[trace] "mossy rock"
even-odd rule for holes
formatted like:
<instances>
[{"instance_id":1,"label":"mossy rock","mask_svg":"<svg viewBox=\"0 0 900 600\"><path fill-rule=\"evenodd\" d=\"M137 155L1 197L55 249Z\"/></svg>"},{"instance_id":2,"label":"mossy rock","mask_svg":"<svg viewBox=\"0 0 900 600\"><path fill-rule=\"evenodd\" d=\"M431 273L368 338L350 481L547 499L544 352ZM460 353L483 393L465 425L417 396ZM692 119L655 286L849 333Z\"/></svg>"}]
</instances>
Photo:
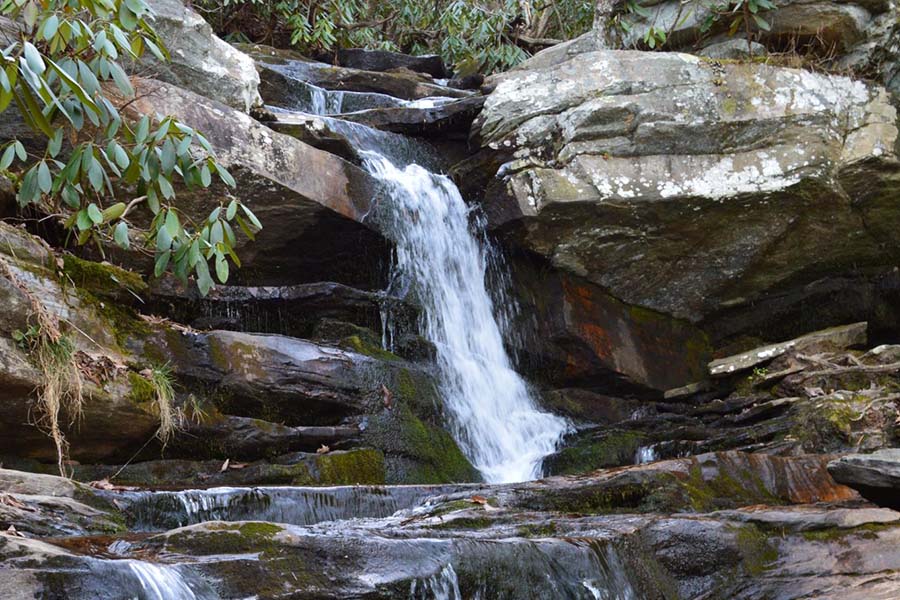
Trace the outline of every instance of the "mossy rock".
<instances>
[{"instance_id":1,"label":"mossy rock","mask_svg":"<svg viewBox=\"0 0 900 600\"><path fill-rule=\"evenodd\" d=\"M371 418L363 437L371 445L383 451L388 460L387 478L389 484L428 484L481 481L479 474L464 455L448 432L436 425L427 423L415 415L408 405L401 403Z\"/></svg>"},{"instance_id":2,"label":"mossy rock","mask_svg":"<svg viewBox=\"0 0 900 600\"><path fill-rule=\"evenodd\" d=\"M63 274L78 288L98 296L116 298L131 298L130 292L139 293L147 291L147 286L140 274L106 263L102 263L86 260L67 254L63 260Z\"/></svg>"},{"instance_id":3,"label":"mossy rock","mask_svg":"<svg viewBox=\"0 0 900 600\"><path fill-rule=\"evenodd\" d=\"M615 430L601 435L595 435L577 440L574 444L545 459L544 466L549 475L566 475L586 473L599 469L633 464L636 453L646 440L645 435L639 432L631 431L619 431Z\"/></svg>"},{"instance_id":4,"label":"mossy rock","mask_svg":"<svg viewBox=\"0 0 900 600\"><path fill-rule=\"evenodd\" d=\"M318 483L322 485L381 485L386 482L384 454L380 451L373 449L357 449L344 452L338 451L319 455L316 460L316 464L318 472Z\"/></svg>"},{"instance_id":5,"label":"mossy rock","mask_svg":"<svg viewBox=\"0 0 900 600\"><path fill-rule=\"evenodd\" d=\"M351 337L357 337L364 344L370 347L380 347L381 343L380 337L371 329L352 323L340 320L328 318L323 318L317 322L312 332L312 339L316 341L332 344L337 344Z\"/></svg>"},{"instance_id":6,"label":"mossy rock","mask_svg":"<svg viewBox=\"0 0 900 600\"><path fill-rule=\"evenodd\" d=\"M157 391L149 380L141 375L133 371L129 371L127 375L131 390L128 397L137 405L151 404L157 401Z\"/></svg>"},{"instance_id":7,"label":"mossy rock","mask_svg":"<svg viewBox=\"0 0 900 600\"><path fill-rule=\"evenodd\" d=\"M779 557L778 551L769 541L769 536L762 530L754 525L745 525L738 528L736 532L736 539L742 558L742 564L747 573L756 576L762 575L771 563L775 562Z\"/></svg>"},{"instance_id":8,"label":"mossy rock","mask_svg":"<svg viewBox=\"0 0 900 600\"><path fill-rule=\"evenodd\" d=\"M277 524L265 522L246 522L238 523L212 522L204 524L201 531L190 528L165 535L165 546L168 551L201 556L227 554L242 552L259 552L276 547L275 537L285 529Z\"/></svg>"},{"instance_id":9,"label":"mossy rock","mask_svg":"<svg viewBox=\"0 0 900 600\"><path fill-rule=\"evenodd\" d=\"M359 334L346 337L339 342L340 346L360 354L385 361L397 361L402 360L398 356L388 351L381 348L380 343L374 343L367 341L368 337L361 337Z\"/></svg>"},{"instance_id":10,"label":"mossy rock","mask_svg":"<svg viewBox=\"0 0 900 600\"><path fill-rule=\"evenodd\" d=\"M524 506L532 509L594 514L624 513L633 512L646 513L655 512L664 513L687 512L703 513L759 504L784 505L785 501L769 492L757 474L743 469L732 471L722 467L714 478L705 479L700 463L692 463L687 473L655 469L643 470L639 469L623 471L608 478L600 479L593 485L543 490L526 497Z\"/></svg>"}]
</instances>

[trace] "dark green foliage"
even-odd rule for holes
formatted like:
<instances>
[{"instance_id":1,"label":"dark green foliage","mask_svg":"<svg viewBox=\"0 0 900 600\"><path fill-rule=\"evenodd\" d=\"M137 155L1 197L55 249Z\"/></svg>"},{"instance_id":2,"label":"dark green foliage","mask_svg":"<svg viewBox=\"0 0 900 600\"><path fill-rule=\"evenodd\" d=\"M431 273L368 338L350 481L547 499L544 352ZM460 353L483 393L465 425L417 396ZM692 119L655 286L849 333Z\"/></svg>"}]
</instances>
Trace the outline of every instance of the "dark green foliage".
<instances>
[{"instance_id":1,"label":"dark green foliage","mask_svg":"<svg viewBox=\"0 0 900 600\"><path fill-rule=\"evenodd\" d=\"M210 262L220 283L229 279L229 259L238 266L232 221L251 238L262 226L248 208L226 197L205 222L193 223L174 207L175 186L209 187L215 174L227 187L236 184L226 169L217 162L204 135L168 116L155 120L145 116L132 123L122 117L117 107L134 96L132 84L120 62L138 60L147 50L160 61L167 58L165 48L145 19L150 10L143 0L1 0L0 15L20 24L19 35L5 42L0 59L0 113L15 105L28 128L48 141L41 152L13 138L0 146L0 173L7 172L16 183L19 206L37 206L40 210L61 216L78 245L114 243L127 249L133 241L127 216L139 205L146 205L155 216L145 238L155 249L155 275L169 268L184 281L192 274L205 295L213 284ZM128 194L129 202L117 201L120 194Z\"/></svg>"},{"instance_id":2,"label":"dark green foliage","mask_svg":"<svg viewBox=\"0 0 900 600\"><path fill-rule=\"evenodd\" d=\"M303 52L330 51L338 48L357 47L398 51L414 54L437 53L464 75L478 71L489 72L509 68L526 58L534 38L570 38L589 30L593 21L594 4L589 0L563 0L559 2L546 2L531 0L284 0L273 2L262 0L202 0L194 4L222 35L235 41L264 43L279 46L291 45Z\"/></svg>"}]
</instances>

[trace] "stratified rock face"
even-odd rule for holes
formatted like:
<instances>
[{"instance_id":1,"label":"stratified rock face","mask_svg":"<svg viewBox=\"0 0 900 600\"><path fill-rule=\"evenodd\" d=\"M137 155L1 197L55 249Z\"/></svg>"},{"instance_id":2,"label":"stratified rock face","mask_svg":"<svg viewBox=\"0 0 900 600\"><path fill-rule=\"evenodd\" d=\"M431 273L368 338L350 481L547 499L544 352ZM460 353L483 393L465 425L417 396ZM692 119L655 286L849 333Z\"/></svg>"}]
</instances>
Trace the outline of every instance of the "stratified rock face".
<instances>
[{"instance_id":1,"label":"stratified rock face","mask_svg":"<svg viewBox=\"0 0 900 600\"><path fill-rule=\"evenodd\" d=\"M646 48L645 40L651 28L668 33L662 50L696 53L716 59L746 59L749 53L755 56L771 53L798 64L811 61L818 66L869 78L880 83L895 94L900 94L900 66L897 61L900 51L900 24L897 20L898 5L896 0L857 0L834 2L827 0L777 0L771 10L760 11L757 16L768 25L760 28L754 21L749 24L752 41L748 46L746 28L740 15L726 15L712 21L713 5L700 3L687 9L683 3L667 0L645 5L646 14L628 13L627 18L631 26L626 33L612 15L623 7L620 3L599 0L594 30L581 38L581 45L592 50L607 48ZM739 27L733 34L727 31L736 17Z\"/></svg>"},{"instance_id":2,"label":"stratified rock face","mask_svg":"<svg viewBox=\"0 0 900 600\"><path fill-rule=\"evenodd\" d=\"M890 0L862 0L835 2L817 1L779 0L773 10L761 12L760 16L768 22L770 30L760 30L757 36L769 47L788 46L792 43L802 44L814 41L825 47L837 46L841 49L846 49L863 39L873 17L888 11L891 5ZM650 8L648 17L635 16L634 21L636 26L624 36L622 42L625 47L631 47L640 43L648 28L653 26L664 31L671 31L670 38L675 47L692 43L703 37L701 29L712 11L702 6L690 11L680 8L677 2L662 2ZM711 34L724 34L731 23L731 18L722 18L712 23Z\"/></svg>"},{"instance_id":3,"label":"stratified rock face","mask_svg":"<svg viewBox=\"0 0 900 600\"><path fill-rule=\"evenodd\" d=\"M258 90L259 78L251 58L217 37L208 23L182 0L148 0L154 14L152 25L161 38L170 54L170 62L160 63L151 57L144 61L151 66L158 79L181 86L245 112L262 103Z\"/></svg>"},{"instance_id":4,"label":"stratified rock face","mask_svg":"<svg viewBox=\"0 0 900 600\"><path fill-rule=\"evenodd\" d=\"M507 157L483 198L494 228L501 228L513 243L547 258L553 266L595 283L620 301L702 326L715 341L748 329L748 317L739 312L754 303L754 334L789 336L771 329L777 317L760 308L759 302L795 294L780 309L797 317L799 303L816 292L807 283L890 271L900 248L894 234L900 222L900 208L896 204L900 165L894 150L898 140L897 114L884 89L846 78L755 64L718 64L684 54L660 54L623 51L598 51L572 55L558 51L546 58L540 54L520 68L500 77L472 131L483 150ZM815 302L836 307L834 288ZM808 314L805 331L836 322L818 323ZM872 297L865 306L853 305L857 313L872 309ZM825 309L822 319L836 318Z\"/></svg>"},{"instance_id":5,"label":"stratified rock face","mask_svg":"<svg viewBox=\"0 0 900 600\"><path fill-rule=\"evenodd\" d=\"M335 62L341 66L357 69L380 72L403 68L416 72L425 73L436 78L444 78L450 75L440 56L434 55L426 55L416 56L381 50L370 50L358 48L342 48L337 50L334 56L326 56L320 57L326 62Z\"/></svg>"},{"instance_id":6,"label":"stratified rock face","mask_svg":"<svg viewBox=\"0 0 900 600\"><path fill-rule=\"evenodd\" d=\"M842 484L856 489L862 496L875 503L896 510L900 510L900 449L896 448L881 449L871 454L858 454L848 455L829 463L828 470L835 480Z\"/></svg>"},{"instance_id":7,"label":"stratified rock face","mask_svg":"<svg viewBox=\"0 0 900 600\"><path fill-rule=\"evenodd\" d=\"M268 103L291 92L292 81L306 82L324 89L389 95L397 99L412 100L435 96L466 97L472 93L435 84L430 76L405 69L390 71L366 71L354 68L338 67L311 60L291 51L273 49L265 45L240 46L256 60L261 72L263 96Z\"/></svg>"},{"instance_id":8,"label":"stratified rock face","mask_svg":"<svg viewBox=\"0 0 900 600\"><path fill-rule=\"evenodd\" d=\"M79 459L99 459L118 452L133 451L156 432L159 422L151 407L134 400L132 387L125 365L125 354L118 344L118 333L103 302L89 291L92 284L110 284L113 276L138 288L139 278L109 265L93 264L95 279L91 282L83 281L74 268L60 260L61 269L58 273L57 258L45 243L21 229L0 222L0 455L55 461L56 451L44 428L39 426L41 413L36 404L36 391L44 384L45 376L28 353L28 341L13 339L38 323L34 315L34 303L38 302L51 317L59 320L75 348L74 359L82 371L84 403L81 420L63 410L59 417L66 436L72 444L72 457ZM71 284L76 278L83 289L74 288Z\"/></svg>"}]
</instances>

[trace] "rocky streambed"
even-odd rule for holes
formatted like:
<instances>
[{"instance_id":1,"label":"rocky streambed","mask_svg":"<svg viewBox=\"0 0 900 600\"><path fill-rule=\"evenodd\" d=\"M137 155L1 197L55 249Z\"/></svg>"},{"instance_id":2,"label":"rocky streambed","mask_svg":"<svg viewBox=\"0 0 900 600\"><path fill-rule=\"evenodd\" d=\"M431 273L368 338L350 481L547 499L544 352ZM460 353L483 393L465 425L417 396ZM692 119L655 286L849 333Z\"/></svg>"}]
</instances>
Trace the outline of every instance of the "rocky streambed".
<instances>
[{"instance_id":1,"label":"rocky streambed","mask_svg":"<svg viewBox=\"0 0 900 600\"><path fill-rule=\"evenodd\" d=\"M137 241L104 257L66 249L52 225L0 223L0 598L98 599L285 598L891 599L900 597L900 411L900 278L900 226L895 3L782 2L767 15L772 27L747 59L720 31L702 37L672 2L654 4L655 20L675 19L671 52L648 52L638 37L611 42L601 17L594 32L547 50L473 91L450 87L439 59L347 51L326 64L274 47L227 44L179 0L151 3L174 62L138 66L128 116L171 114L204 133L237 182L234 192L265 223L255 242L239 247L244 268L205 297L169 278L156 279ZM38 305L62 325L84 392L84 415L63 415L69 454L61 478L55 449L34 413L36 393L47 380L23 341ZM398 253L432 251L427 242L451 222L456 210L453 244L470 244L466 271L457 252L431 264ZM157 436L161 411L154 373L166 372L183 421L166 445ZM525 461L536 481L486 484L496 479L513 438L513 451L547 448ZM476 375L505 414L459 410ZM179 210L202 217L222 191L179 190ZM782 55L791 34L805 45L816 72ZM435 325L439 302L484 296ZM415 244L396 235L404 214L421 226ZM6 111L0 123L4 137L21 131L15 111ZM396 170L391 179L373 167L373 151ZM427 266L428 281L402 273L402 265ZM0 187L0 210L15 201ZM482 435L490 418L497 435Z\"/></svg>"},{"instance_id":2,"label":"rocky streambed","mask_svg":"<svg viewBox=\"0 0 900 600\"><path fill-rule=\"evenodd\" d=\"M231 598L260 597L333 598L513 598L826 597L839 594L854 598L892 598L898 585L900 513L866 505L854 491L833 482L826 472L826 457L805 455L790 457L724 452L524 484L501 485L305 488L235 488L172 492L99 491L60 478L3 471L2 519L18 522L17 534L2 537L2 590L6 598L48 597Z\"/></svg>"}]
</instances>

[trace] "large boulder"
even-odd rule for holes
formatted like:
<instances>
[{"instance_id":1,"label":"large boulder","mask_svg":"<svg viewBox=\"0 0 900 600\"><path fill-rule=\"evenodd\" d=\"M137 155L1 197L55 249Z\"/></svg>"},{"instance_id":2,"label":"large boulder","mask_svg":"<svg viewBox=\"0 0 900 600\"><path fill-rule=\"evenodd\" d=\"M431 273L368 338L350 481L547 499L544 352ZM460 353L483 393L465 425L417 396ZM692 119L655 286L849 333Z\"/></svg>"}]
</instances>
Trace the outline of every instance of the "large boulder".
<instances>
[{"instance_id":1,"label":"large boulder","mask_svg":"<svg viewBox=\"0 0 900 600\"><path fill-rule=\"evenodd\" d=\"M500 77L472 131L484 159L470 161L457 176L476 181L479 170L492 176L482 200L491 223L508 242L544 258L554 268L595 285L629 306L701 328L715 347L739 334L751 333L764 339L781 338L879 313L878 327L894 327L892 270L900 249L893 234L900 222L897 113L883 88L844 78L758 64L715 63L684 54L660 54L625 51L596 51L572 55L556 50ZM610 313L628 327L639 321L621 310ZM833 236L841 236L853 243L833 244Z\"/></svg>"},{"instance_id":2,"label":"large boulder","mask_svg":"<svg viewBox=\"0 0 900 600\"><path fill-rule=\"evenodd\" d=\"M251 58L217 37L208 23L182 0L150 0L148 3L152 10L152 26L161 38L170 55L170 60L162 64L148 53L143 65L150 67L156 78L188 89L247 113L262 102L258 91L259 77Z\"/></svg>"},{"instance_id":3,"label":"large boulder","mask_svg":"<svg viewBox=\"0 0 900 600\"><path fill-rule=\"evenodd\" d=\"M215 152L217 159L229 169L237 182L235 190L217 184L208 189L179 190L177 206L193 218L202 220L220 203L223 195L230 193L251 207L264 226L254 242L240 241L238 251L245 268L238 272L238 277L252 283L278 284L330 280L367 287L382 287L382 271L378 266L388 255L387 244L382 237L363 224L373 203L379 198L377 183L361 169L332 154L314 148L289 136L277 133L241 112L182 88L152 80L141 79L134 81L138 96L127 104L128 116L152 115L171 115L206 135Z\"/></svg>"}]
</instances>

